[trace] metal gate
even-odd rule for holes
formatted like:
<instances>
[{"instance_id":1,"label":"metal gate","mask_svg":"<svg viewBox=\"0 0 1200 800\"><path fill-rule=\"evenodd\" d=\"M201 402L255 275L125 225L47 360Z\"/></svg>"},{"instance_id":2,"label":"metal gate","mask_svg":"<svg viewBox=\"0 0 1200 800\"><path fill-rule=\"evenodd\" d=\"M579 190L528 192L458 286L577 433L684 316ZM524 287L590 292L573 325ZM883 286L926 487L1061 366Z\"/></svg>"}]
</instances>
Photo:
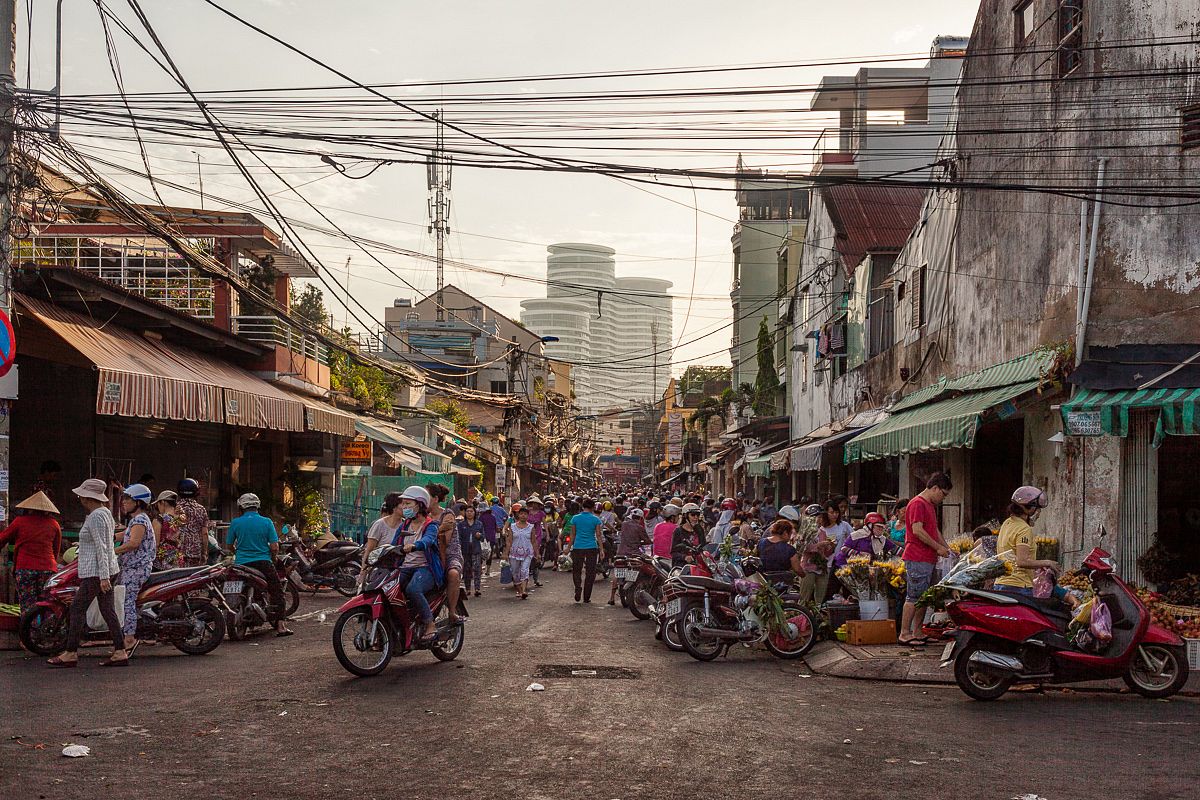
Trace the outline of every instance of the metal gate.
<instances>
[{"instance_id":1,"label":"metal gate","mask_svg":"<svg viewBox=\"0 0 1200 800\"><path fill-rule=\"evenodd\" d=\"M1139 556L1152 546L1157 529L1158 505L1158 454L1152 445L1158 412L1146 410L1131 412L1129 435L1123 439L1121 446L1121 475L1119 511L1120 527L1116 537L1116 555L1118 572L1125 580L1142 584L1144 579L1136 563Z\"/></svg>"}]
</instances>

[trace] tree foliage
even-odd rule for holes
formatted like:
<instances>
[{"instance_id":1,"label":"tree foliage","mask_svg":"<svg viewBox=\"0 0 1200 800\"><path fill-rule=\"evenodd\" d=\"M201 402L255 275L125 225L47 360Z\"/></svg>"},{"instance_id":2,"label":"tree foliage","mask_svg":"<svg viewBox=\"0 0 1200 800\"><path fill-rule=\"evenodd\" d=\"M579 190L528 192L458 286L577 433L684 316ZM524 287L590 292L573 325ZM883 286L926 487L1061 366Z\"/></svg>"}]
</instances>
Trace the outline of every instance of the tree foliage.
<instances>
[{"instance_id":1,"label":"tree foliage","mask_svg":"<svg viewBox=\"0 0 1200 800\"><path fill-rule=\"evenodd\" d=\"M333 390L349 394L363 407L390 414L396 392L405 384L404 378L387 373L377 367L360 363L354 358L354 348L350 341L348 328L339 334L346 343L346 347L332 350L330 357L330 383Z\"/></svg>"},{"instance_id":2,"label":"tree foliage","mask_svg":"<svg viewBox=\"0 0 1200 800\"><path fill-rule=\"evenodd\" d=\"M757 373L751 399L751 405L756 415L762 416L774 414L776 410L776 394L780 386L778 375L775 367L774 346L766 315L760 322L757 338Z\"/></svg>"},{"instance_id":3,"label":"tree foliage","mask_svg":"<svg viewBox=\"0 0 1200 800\"><path fill-rule=\"evenodd\" d=\"M313 325L324 328L328 325L328 311L324 303L322 290L315 285L309 283L299 294L293 289L291 293L290 304L291 311L294 316Z\"/></svg>"}]
</instances>

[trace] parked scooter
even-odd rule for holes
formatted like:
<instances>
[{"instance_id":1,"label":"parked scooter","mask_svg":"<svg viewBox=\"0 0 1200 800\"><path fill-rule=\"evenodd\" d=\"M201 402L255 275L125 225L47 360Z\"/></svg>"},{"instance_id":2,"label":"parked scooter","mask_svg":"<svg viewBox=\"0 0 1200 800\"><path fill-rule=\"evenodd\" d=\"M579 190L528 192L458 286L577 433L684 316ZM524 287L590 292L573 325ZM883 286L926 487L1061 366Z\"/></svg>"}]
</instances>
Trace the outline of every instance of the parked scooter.
<instances>
[{"instance_id":1,"label":"parked scooter","mask_svg":"<svg viewBox=\"0 0 1200 800\"><path fill-rule=\"evenodd\" d=\"M437 626L436 638L430 644L421 641L423 623L410 612L399 575L404 553L401 547L387 545L378 547L367 557L368 572L359 595L346 602L339 610L340 615L333 628L333 647L339 662L349 672L364 677L380 674L395 654L403 655L415 649L429 649L440 661L452 661L461 652L465 639L465 625L451 623L444 588L426 594ZM461 592L456 613L461 619L468 616L465 604L465 592Z\"/></svg>"},{"instance_id":2,"label":"parked scooter","mask_svg":"<svg viewBox=\"0 0 1200 800\"><path fill-rule=\"evenodd\" d=\"M352 597L356 594L362 555L362 546L350 541L336 541L314 550L307 546L296 533L292 532L281 541L282 559L294 563L294 569L287 569L288 580L297 588L316 592L319 588L328 587L333 588L345 597Z\"/></svg>"},{"instance_id":3,"label":"parked scooter","mask_svg":"<svg viewBox=\"0 0 1200 800\"><path fill-rule=\"evenodd\" d=\"M764 576L756 580L740 577L741 570L734 565L720 566L709 552L701 551L697 562L705 568L677 576L664 591L665 620L678 626L679 638L688 654L700 661L711 661L737 643L749 647L762 643L776 657L784 659L800 658L810 650L816 640L816 624L809 612L800 605L798 593L793 592L788 582L779 582L777 590L781 589L782 622L775 626L755 613L753 599L770 577Z\"/></svg>"},{"instance_id":4,"label":"parked scooter","mask_svg":"<svg viewBox=\"0 0 1200 800\"><path fill-rule=\"evenodd\" d=\"M1164 698L1176 694L1187 682L1189 670L1185 642L1178 635L1152 622L1150 613L1131 589L1115 574L1112 555L1096 547L1083 562L1097 599L1107 607L1112 621L1112 639L1098 652L1088 652L1074 645L1066 636L1072 613L1052 599L1043 600L1001 590L954 587L955 597L946 607L958 630L955 641L945 648L942 665L953 664L956 683L969 696L978 700L993 700L1003 695L1013 683L1059 684L1120 678L1135 692L1149 698Z\"/></svg>"},{"instance_id":5,"label":"parked scooter","mask_svg":"<svg viewBox=\"0 0 1200 800\"><path fill-rule=\"evenodd\" d=\"M174 569L152 573L142 586L137 599L137 621L136 636L138 640L151 640L169 644L187 654L200 655L212 652L225 637L225 619L217 605L202 595L217 595L216 587L224 572L221 567L206 566ZM65 649L69 625L68 612L79 587L78 564L74 562L49 578L45 585L45 596L21 616L19 631L20 639L26 648L39 655L53 655ZM110 634L106 627L99 630L89 629L84 632L83 641L109 641Z\"/></svg>"},{"instance_id":6,"label":"parked scooter","mask_svg":"<svg viewBox=\"0 0 1200 800\"><path fill-rule=\"evenodd\" d=\"M651 619L650 606L661 599L662 587L673 567L670 559L644 553L639 555L626 557L628 565L618 576L623 582L621 588L623 602L635 617L641 620Z\"/></svg>"}]
</instances>

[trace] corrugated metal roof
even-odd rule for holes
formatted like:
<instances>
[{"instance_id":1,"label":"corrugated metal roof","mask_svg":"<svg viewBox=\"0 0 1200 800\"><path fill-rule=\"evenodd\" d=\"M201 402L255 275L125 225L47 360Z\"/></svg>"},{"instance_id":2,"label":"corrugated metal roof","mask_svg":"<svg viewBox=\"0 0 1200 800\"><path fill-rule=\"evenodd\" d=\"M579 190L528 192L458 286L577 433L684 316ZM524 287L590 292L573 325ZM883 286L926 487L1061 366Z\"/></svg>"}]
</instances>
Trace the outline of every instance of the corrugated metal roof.
<instances>
[{"instance_id":1,"label":"corrugated metal roof","mask_svg":"<svg viewBox=\"0 0 1200 800\"><path fill-rule=\"evenodd\" d=\"M900 252L920 217L926 190L920 187L857 185L828 186L822 190L827 208L839 233L835 243L843 259L847 274L851 274L869 252Z\"/></svg>"}]
</instances>

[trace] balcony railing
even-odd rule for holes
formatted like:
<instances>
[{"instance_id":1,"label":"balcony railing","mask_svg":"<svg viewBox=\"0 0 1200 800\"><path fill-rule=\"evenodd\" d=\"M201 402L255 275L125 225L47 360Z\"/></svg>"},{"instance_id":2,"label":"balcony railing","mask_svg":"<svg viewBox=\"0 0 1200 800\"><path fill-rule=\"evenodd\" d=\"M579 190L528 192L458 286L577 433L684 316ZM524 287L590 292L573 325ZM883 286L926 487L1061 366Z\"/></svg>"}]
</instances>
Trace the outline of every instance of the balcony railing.
<instances>
[{"instance_id":1,"label":"balcony railing","mask_svg":"<svg viewBox=\"0 0 1200 800\"><path fill-rule=\"evenodd\" d=\"M314 337L303 332L276 317L270 316L238 316L233 318L233 332L255 343L266 345L280 346L324 365L329 365L329 347Z\"/></svg>"},{"instance_id":2,"label":"balcony railing","mask_svg":"<svg viewBox=\"0 0 1200 800\"><path fill-rule=\"evenodd\" d=\"M147 236L96 237L70 236L35 236L16 240L14 258L16 264L30 264L42 267L65 267L87 272L127 290L199 318L209 319L213 317L213 288L211 279L204 277L166 243L159 239ZM214 239L190 239L196 247L211 253L214 247Z\"/></svg>"}]
</instances>

